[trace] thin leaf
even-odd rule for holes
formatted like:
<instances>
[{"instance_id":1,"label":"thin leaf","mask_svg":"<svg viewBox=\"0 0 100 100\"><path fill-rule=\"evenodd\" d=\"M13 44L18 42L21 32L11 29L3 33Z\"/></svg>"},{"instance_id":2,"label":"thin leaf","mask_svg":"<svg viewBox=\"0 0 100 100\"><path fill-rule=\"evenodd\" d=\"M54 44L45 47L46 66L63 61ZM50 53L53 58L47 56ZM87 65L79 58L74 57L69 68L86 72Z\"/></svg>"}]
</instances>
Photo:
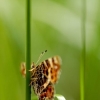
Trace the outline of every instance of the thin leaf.
<instances>
[{"instance_id":1,"label":"thin leaf","mask_svg":"<svg viewBox=\"0 0 100 100\"><path fill-rule=\"evenodd\" d=\"M59 100L66 100L65 97L59 94L55 94L55 97Z\"/></svg>"}]
</instances>

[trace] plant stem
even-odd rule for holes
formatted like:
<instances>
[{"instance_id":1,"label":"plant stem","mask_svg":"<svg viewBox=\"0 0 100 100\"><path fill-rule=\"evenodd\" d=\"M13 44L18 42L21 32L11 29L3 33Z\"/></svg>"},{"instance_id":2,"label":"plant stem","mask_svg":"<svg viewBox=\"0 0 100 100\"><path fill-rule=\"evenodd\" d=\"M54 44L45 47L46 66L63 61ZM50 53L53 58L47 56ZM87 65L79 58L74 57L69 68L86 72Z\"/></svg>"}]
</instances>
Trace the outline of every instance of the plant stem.
<instances>
[{"instance_id":1,"label":"plant stem","mask_svg":"<svg viewBox=\"0 0 100 100\"><path fill-rule=\"evenodd\" d=\"M85 37L86 31L85 27L86 17L86 0L82 0L82 57L81 61L80 74L80 91L81 93L80 100L85 100L85 67L86 63L85 58L86 54L85 41Z\"/></svg>"},{"instance_id":2,"label":"plant stem","mask_svg":"<svg viewBox=\"0 0 100 100\"><path fill-rule=\"evenodd\" d=\"M27 23L26 28L27 28L26 35L26 100L31 100L31 87L29 86L30 82L30 72L28 71L30 68L31 54L31 36L30 38L31 34L31 33L30 29L31 31L30 26L31 28L30 24L31 26L30 21L30 0L27 0L27 4L26 2L27 6L27 11L26 15L27 13L26 17L27 15L26 23L27 21L26 25Z\"/></svg>"}]
</instances>

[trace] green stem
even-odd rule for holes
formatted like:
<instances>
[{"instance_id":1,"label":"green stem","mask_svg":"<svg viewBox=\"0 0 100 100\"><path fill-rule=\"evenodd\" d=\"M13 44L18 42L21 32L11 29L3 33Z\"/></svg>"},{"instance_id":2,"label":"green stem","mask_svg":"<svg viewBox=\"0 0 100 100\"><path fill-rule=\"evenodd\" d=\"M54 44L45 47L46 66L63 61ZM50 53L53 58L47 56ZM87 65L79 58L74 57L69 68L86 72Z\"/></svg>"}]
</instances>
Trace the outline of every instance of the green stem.
<instances>
[{"instance_id":1,"label":"green stem","mask_svg":"<svg viewBox=\"0 0 100 100\"><path fill-rule=\"evenodd\" d=\"M26 38L26 100L31 100L31 87L29 86L30 82L30 72L28 71L30 68L31 54L31 36L30 38L31 34L31 33L30 29L31 31L30 26L30 0L27 0L27 16L26 23L27 21L26 25L27 23L26 29L27 27Z\"/></svg>"},{"instance_id":2,"label":"green stem","mask_svg":"<svg viewBox=\"0 0 100 100\"><path fill-rule=\"evenodd\" d=\"M81 61L80 74L80 90L81 94L80 98L81 96L80 100L85 100L85 93L84 95L85 91L85 66L86 63L85 58L86 54L86 50L85 46L86 48L85 43L85 37L86 31L85 27L86 17L86 0L82 0L82 57Z\"/></svg>"}]
</instances>

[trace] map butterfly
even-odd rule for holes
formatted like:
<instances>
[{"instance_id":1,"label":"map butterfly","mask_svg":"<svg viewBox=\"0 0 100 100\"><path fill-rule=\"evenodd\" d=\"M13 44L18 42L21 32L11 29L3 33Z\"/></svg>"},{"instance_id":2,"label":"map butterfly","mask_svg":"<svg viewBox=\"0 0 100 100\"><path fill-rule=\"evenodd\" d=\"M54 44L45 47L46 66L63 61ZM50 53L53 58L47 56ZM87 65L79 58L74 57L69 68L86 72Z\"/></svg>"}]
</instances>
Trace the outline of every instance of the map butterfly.
<instances>
[{"instance_id":1,"label":"map butterfly","mask_svg":"<svg viewBox=\"0 0 100 100\"><path fill-rule=\"evenodd\" d=\"M38 96L39 100L53 100L54 96L54 86L56 82L57 82L60 75L60 74L61 58L59 56L56 56L49 58L43 61L43 62L36 66L36 64L32 63L31 68L29 71L30 71L30 85L31 85L33 89L35 94ZM21 72L24 77L25 77L26 73L26 70L25 63L22 63L21 66ZM46 52L46 51L41 54L42 55ZM41 56L39 57L40 59L41 57Z\"/></svg>"}]
</instances>

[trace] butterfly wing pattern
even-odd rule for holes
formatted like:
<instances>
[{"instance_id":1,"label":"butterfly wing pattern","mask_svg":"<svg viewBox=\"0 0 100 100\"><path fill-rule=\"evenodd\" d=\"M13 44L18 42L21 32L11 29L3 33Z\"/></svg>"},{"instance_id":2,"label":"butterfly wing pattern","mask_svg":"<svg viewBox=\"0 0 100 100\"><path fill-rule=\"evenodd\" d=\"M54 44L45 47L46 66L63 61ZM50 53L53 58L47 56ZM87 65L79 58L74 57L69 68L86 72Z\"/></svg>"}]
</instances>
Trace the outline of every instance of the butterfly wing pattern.
<instances>
[{"instance_id":1,"label":"butterfly wing pattern","mask_svg":"<svg viewBox=\"0 0 100 100\"><path fill-rule=\"evenodd\" d=\"M53 85L49 83L47 87L42 91L39 97L39 100L53 100L54 96L54 86Z\"/></svg>"},{"instance_id":2,"label":"butterfly wing pattern","mask_svg":"<svg viewBox=\"0 0 100 100\"><path fill-rule=\"evenodd\" d=\"M39 100L53 100L54 96L54 86L58 79L60 75L60 72L61 60L59 56L55 56L51 58L47 58L49 59L43 61L40 65L36 66L35 67L34 62L31 66L31 70L30 68L31 77L30 79L31 81L31 85L36 95L38 96Z\"/></svg>"}]
</instances>

